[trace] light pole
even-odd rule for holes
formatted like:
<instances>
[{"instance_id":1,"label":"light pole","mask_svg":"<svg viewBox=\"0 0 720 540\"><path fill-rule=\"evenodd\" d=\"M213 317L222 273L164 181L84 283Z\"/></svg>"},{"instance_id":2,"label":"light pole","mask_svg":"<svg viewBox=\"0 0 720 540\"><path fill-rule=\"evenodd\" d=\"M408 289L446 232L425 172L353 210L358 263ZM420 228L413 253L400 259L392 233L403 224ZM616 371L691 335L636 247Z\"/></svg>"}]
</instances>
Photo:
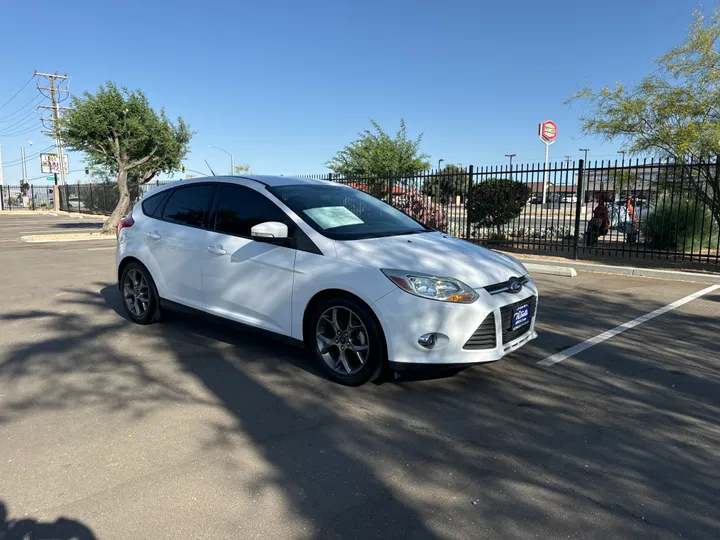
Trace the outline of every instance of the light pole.
<instances>
[{"instance_id":1,"label":"light pole","mask_svg":"<svg viewBox=\"0 0 720 540\"><path fill-rule=\"evenodd\" d=\"M22 173L22 182L20 183L25 183L27 179L27 173L26 164L25 153L25 149L24 145L22 146L21 147L21 151ZM28 141L28 146L32 146L32 141Z\"/></svg>"},{"instance_id":2,"label":"light pole","mask_svg":"<svg viewBox=\"0 0 720 540\"><path fill-rule=\"evenodd\" d=\"M439 159L438 162L438 170L439 172L441 168L441 164L446 160L442 159Z\"/></svg>"},{"instance_id":3,"label":"light pole","mask_svg":"<svg viewBox=\"0 0 720 540\"><path fill-rule=\"evenodd\" d=\"M504 156L509 158L509 163L510 171L512 171L512 164L513 158L517 155L513 153L511 154L504 154L506 155Z\"/></svg>"},{"instance_id":4,"label":"light pole","mask_svg":"<svg viewBox=\"0 0 720 540\"><path fill-rule=\"evenodd\" d=\"M591 150L588 148L580 148L579 151L584 152L584 159L585 165L587 168L587 158L588 152Z\"/></svg>"},{"instance_id":5,"label":"light pole","mask_svg":"<svg viewBox=\"0 0 720 540\"><path fill-rule=\"evenodd\" d=\"M230 156L231 160L231 170L230 174L232 175L235 174L235 159L233 154L222 148L213 145L209 145L209 148L214 148L219 150L225 153Z\"/></svg>"}]
</instances>

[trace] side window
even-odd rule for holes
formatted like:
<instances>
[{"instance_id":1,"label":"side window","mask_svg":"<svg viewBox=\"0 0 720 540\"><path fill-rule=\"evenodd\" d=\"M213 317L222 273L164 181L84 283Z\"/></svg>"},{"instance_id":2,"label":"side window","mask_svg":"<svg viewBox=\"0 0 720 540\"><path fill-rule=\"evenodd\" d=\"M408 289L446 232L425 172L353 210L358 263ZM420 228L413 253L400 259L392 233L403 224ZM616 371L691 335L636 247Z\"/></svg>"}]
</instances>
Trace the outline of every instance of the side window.
<instances>
[{"instance_id":1,"label":"side window","mask_svg":"<svg viewBox=\"0 0 720 540\"><path fill-rule=\"evenodd\" d=\"M266 221L278 221L290 225L291 222L285 213L270 200L263 195L249 188L235 185L225 184L220 186L217 198L218 202L214 214L214 231L240 236L250 237L250 231L253 226Z\"/></svg>"},{"instance_id":2,"label":"side window","mask_svg":"<svg viewBox=\"0 0 720 540\"><path fill-rule=\"evenodd\" d=\"M164 192L154 195L143 201L142 205L142 209L144 214L149 217L153 217L155 213L161 205L164 199L168 192L164 190Z\"/></svg>"},{"instance_id":3,"label":"side window","mask_svg":"<svg viewBox=\"0 0 720 540\"><path fill-rule=\"evenodd\" d=\"M162 219L170 222L202 228L210 200L212 196L214 187L206 184L178 188L173 191L168 200L163 211Z\"/></svg>"}]
</instances>

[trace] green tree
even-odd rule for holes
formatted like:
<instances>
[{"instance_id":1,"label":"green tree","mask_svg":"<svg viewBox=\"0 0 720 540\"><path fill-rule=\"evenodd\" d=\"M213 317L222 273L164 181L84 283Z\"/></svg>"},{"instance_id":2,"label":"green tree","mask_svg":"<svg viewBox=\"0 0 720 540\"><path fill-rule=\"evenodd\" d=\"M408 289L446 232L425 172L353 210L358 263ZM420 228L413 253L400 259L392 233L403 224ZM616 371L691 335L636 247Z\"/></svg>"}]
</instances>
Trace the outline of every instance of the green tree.
<instances>
[{"instance_id":1,"label":"green tree","mask_svg":"<svg viewBox=\"0 0 720 540\"><path fill-rule=\"evenodd\" d=\"M468 221L480 227L495 227L499 236L501 232L501 227L519 216L531 195L531 189L529 185L514 180L490 178L474 185L467 205Z\"/></svg>"},{"instance_id":2,"label":"green tree","mask_svg":"<svg viewBox=\"0 0 720 540\"><path fill-rule=\"evenodd\" d=\"M414 140L408 139L404 120L400 120L400 126L394 138L387 134L376 121L370 120L374 130L366 130L359 134L359 138L341 150L325 165L332 171L349 179L358 178L367 179L370 194L382 198L387 194L388 188L396 179L415 175L430 168L429 155L420 152L421 134Z\"/></svg>"},{"instance_id":3,"label":"green tree","mask_svg":"<svg viewBox=\"0 0 720 540\"><path fill-rule=\"evenodd\" d=\"M113 231L119 221L129 210L133 194L138 194L138 185L150 182L158 173L178 170L187 151L192 134L189 128L180 117L175 125L166 117L163 109L158 113L152 109L142 91L119 88L110 80L94 94L85 92L82 97L73 97L72 108L64 115L59 134L70 149L84 152L88 165L106 169L116 174L119 196L117 205L104 224L103 231Z\"/></svg>"},{"instance_id":4,"label":"green tree","mask_svg":"<svg viewBox=\"0 0 720 540\"><path fill-rule=\"evenodd\" d=\"M251 168L249 164L241 164L235 166L234 174L241 175L247 175L252 174Z\"/></svg>"},{"instance_id":5,"label":"green tree","mask_svg":"<svg viewBox=\"0 0 720 540\"><path fill-rule=\"evenodd\" d=\"M461 195L467 192L468 180L468 172L463 168L452 164L448 164L440 171L423 181L422 193L435 199L444 204L450 203L456 196Z\"/></svg>"},{"instance_id":6,"label":"green tree","mask_svg":"<svg viewBox=\"0 0 720 540\"><path fill-rule=\"evenodd\" d=\"M582 101L587 107L587 112L581 119L584 132L602 137L609 141L621 139L631 153L650 153L686 165L683 169L701 198L710 208L716 222L720 222L720 181L714 167L697 167L693 163L720 155L720 10L716 10L709 24L698 11L684 42L656 60L657 68L636 86L626 87L618 82L615 88L604 87L597 91L587 88L575 94L569 101Z\"/></svg>"}]
</instances>

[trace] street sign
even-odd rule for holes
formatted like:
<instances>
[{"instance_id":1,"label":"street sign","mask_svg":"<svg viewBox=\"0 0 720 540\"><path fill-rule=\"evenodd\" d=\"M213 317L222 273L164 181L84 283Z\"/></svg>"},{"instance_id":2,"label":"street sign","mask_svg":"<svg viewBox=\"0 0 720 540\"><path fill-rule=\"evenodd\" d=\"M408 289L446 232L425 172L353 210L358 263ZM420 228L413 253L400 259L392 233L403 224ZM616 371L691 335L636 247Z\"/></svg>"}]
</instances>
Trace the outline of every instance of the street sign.
<instances>
[{"instance_id":1,"label":"street sign","mask_svg":"<svg viewBox=\"0 0 720 540\"><path fill-rule=\"evenodd\" d=\"M57 154L40 154L41 164L41 173L45 174L52 173L59 173L59 162ZM69 172L68 159L66 155L63 155L63 168L66 175Z\"/></svg>"},{"instance_id":2,"label":"street sign","mask_svg":"<svg viewBox=\"0 0 720 540\"><path fill-rule=\"evenodd\" d=\"M47 176L46 179L48 181L54 181L55 178L54 175L52 176Z\"/></svg>"},{"instance_id":3,"label":"street sign","mask_svg":"<svg viewBox=\"0 0 720 540\"><path fill-rule=\"evenodd\" d=\"M549 120L539 123L538 128L538 134L545 147L545 158L542 202L543 206L546 202L546 196L548 181L547 177L548 173L549 146L554 143L557 136L557 125L552 121Z\"/></svg>"},{"instance_id":4,"label":"street sign","mask_svg":"<svg viewBox=\"0 0 720 540\"><path fill-rule=\"evenodd\" d=\"M539 135L544 142L548 143L555 140L557 136L557 128L556 124L552 121L544 121L539 124Z\"/></svg>"}]
</instances>

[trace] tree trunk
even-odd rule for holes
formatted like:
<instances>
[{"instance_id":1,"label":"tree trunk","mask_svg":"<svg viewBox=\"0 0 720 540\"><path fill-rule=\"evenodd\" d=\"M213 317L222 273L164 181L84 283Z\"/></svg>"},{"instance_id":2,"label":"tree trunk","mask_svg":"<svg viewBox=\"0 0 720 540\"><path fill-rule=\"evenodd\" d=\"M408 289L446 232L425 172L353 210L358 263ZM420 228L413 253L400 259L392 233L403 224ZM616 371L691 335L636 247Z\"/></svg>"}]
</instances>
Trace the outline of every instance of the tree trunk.
<instances>
[{"instance_id":1,"label":"tree trunk","mask_svg":"<svg viewBox=\"0 0 720 540\"><path fill-rule=\"evenodd\" d=\"M119 169L117 181L119 192L119 200L117 206L105 222L102 229L103 233L115 232L117 225L121 219L127 215L130 209L130 195L128 185L128 172L124 169Z\"/></svg>"}]
</instances>

